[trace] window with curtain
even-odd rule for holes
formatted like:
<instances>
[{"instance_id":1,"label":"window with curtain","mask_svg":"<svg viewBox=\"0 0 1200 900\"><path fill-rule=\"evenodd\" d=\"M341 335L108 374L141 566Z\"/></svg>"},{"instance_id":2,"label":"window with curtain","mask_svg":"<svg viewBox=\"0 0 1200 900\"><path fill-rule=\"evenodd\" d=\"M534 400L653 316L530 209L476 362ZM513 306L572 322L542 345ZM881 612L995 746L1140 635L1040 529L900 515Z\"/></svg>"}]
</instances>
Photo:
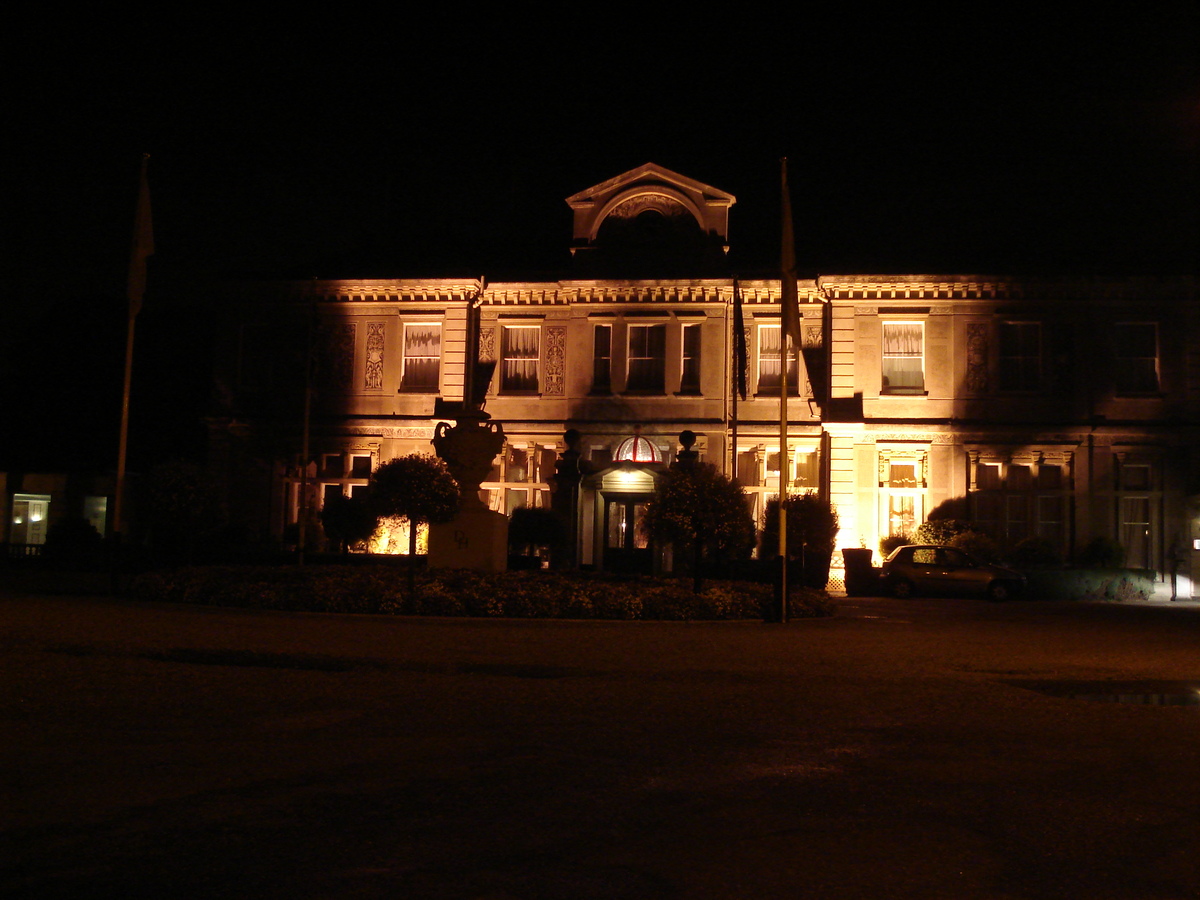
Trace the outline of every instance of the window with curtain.
<instances>
[{"instance_id":1,"label":"window with curtain","mask_svg":"<svg viewBox=\"0 0 1200 900\"><path fill-rule=\"evenodd\" d=\"M883 322L882 381L882 394L915 394L924 392L923 337L923 322Z\"/></svg>"},{"instance_id":2,"label":"window with curtain","mask_svg":"<svg viewBox=\"0 0 1200 900\"><path fill-rule=\"evenodd\" d=\"M780 325L761 325L758 330L758 348L759 364L757 389L759 393L778 394L780 389L781 369L781 339L782 333ZM798 351L789 355L788 364L788 393L793 396L797 396L799 392L799 368Z\"/></svg>"},{"instance_id":3,"label":"window with curtain","mask_svg":"<svg viewBox=\"0 0 1200 900\"><path fill-rule=\"evenodd\" d=\"M700 386L701 358L700 354L701 340L701 324L685 324L682 328L682 340L681 344L682 362L682 367L680 389L680 393L700 394Z\"/></svg>"},{"instance_id":4,"label":"window with curtain","mask_svg":"<svg viewBox=\"0 0 1200 900\"><path fill-rule=\"evenodd\" d=\"M1153 323L1135 323L1125 322L1116 324L1116 387L1119 394L1156 393L1159 389L1158 364L1158 334L1157 325Z\"/></svg>"},{"instance_id":5,"label":"window with curtain","mask_svg":"<svg viewBox=\"0 0 1200 900\"><path fill-rule=\"evenodd\" d=\"M626 389L632 391L665 391L665 360L666 324L653 325L630 325L628 329L629 350L628 357L628 373Z\"/></svg>"},{"instance_id":6,"label":"window with curtain","mask_svg":"<svg viewBox=\"0 0 1200 900\"><path fill-rule=\"evenodd\" d=\"M437 393L440 386L441 323L405 323L401 385L403 391L422 393Z\"/></svg>"},{"instance_id":7,"label":"window with curtain","mask_svg":"<svg viewBox=\"0 0 1200 900\"><path fill-rule=\"evenodd\" d=\"M505 326L503 330L502 345L501 390L505 392L516 392L533 393L538 391L538 366L540 326Z\"/></svg>"},{"instance_id":8,"label":"window with curtain","mask_svg":"<svg viewBox=\"0 0 1200 900\"><path fill-rule=\"evenodd\" d=\"M998 383L1001 391L1038 391L1041 387L1041 324L1034 322L1001 322L999 328L999 360Z\"/></svg>"}]
</instances>

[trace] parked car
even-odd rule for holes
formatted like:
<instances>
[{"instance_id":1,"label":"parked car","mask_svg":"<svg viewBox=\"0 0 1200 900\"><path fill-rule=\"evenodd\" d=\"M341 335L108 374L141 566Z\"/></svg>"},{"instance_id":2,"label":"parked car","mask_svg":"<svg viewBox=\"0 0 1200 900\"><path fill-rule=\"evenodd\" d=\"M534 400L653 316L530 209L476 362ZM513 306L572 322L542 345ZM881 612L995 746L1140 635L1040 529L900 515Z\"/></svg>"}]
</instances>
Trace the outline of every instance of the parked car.
<instances>
[{"instance_id":1,"label":"parked car","mask_svg":"<svg viewBox=\"0 0 1200 900\"><path fill-rule=\"evenodd\" d=\"M1007 600L1025 588L1026 579L1022 574L1010 569L978 561L965 552L951 547L927 545L905 545L894 550L882 564L880 576L884 590L896 597L904 598L919 594L982 594L993 600Z\"/></svg>"}]
</instances>

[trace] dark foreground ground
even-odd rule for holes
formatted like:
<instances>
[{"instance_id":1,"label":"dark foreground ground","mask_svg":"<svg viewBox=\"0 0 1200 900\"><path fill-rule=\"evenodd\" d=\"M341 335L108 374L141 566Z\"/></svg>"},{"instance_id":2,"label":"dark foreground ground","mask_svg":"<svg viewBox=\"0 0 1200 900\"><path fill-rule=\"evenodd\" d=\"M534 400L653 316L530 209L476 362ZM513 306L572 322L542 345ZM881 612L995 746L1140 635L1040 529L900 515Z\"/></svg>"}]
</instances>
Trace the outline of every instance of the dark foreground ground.
<instances>
[{"instance_id":1,"label":"dark foreground ground","mask_svg":"<svg viewBox=\"0 0 1200 900\"><path fill-rule=\"evenodd\" d=\"M1126 705L1064 696L1073 693L1161 694L1168 701L1200 686L1200 610L1189 605L1127 606L932 600L849 600L837 618L776 625L381 619L140 605L112 600L0 597L0 731L3 749L0 896L21 898L69 897L726 898L1200 898L1200 706Z\"/></svg>"}]
</instances>

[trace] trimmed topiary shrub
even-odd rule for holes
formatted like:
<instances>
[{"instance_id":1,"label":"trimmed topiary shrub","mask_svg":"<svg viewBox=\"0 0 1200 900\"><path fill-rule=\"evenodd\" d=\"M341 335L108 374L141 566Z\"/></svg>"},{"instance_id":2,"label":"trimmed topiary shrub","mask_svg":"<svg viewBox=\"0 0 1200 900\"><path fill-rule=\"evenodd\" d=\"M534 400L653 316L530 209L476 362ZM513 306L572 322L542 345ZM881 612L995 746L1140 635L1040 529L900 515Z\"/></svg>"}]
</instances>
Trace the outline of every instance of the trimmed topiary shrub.
<instances>
[{"instance_id":1,"label":"trimmed topiary shrub","mask_svg":"<svg viewBox=\"0 0 1200 900\"><path fill-rule=\"evenodd\" d=\"M914 544L948 545L955 536L965 532L973 530L970 523L962 520L950 519L927 520L916 529Z\"/></svg>"},{"instance_id":2,"label":"trimmed topiary shrub","mask_svg":"<svg viewBox=\"0 0 1200 900\"><path fill-rule=\"evenodd\" d=\"M786 516L789 569L805 586L823 589L827 582L839 524L838 512L834 506L814 491L787 497ZM779 501L776 497L766 501L760 544L760 557L766 559L778 558L779 532Z\"/></svg>"},{"instance_id":3,"label":"trimmed topiary shrub","mask_svg":"<svg viewBox=\"0 0 1200 900\"><path fill-rule=\"evenodd\" d=\"M965 551L978 560L985 562L997 562L1000 557L999 545L991 538L985 534L972 530L967 530L954 535L946 545Z\"/></svg>"},{"instance_id":4,"label":"trimmed topiary shrub","mask_svg":"<svg viewBox=\"0 0 1200 900\"><path fill-rule=\"evenodd\" d=\"M880 540L880 553L885 560L893 551L902 546L917 543L915 536L908 533L899 533L901 534L890 535L885 537Z\"/></svg>"}]
</instances>

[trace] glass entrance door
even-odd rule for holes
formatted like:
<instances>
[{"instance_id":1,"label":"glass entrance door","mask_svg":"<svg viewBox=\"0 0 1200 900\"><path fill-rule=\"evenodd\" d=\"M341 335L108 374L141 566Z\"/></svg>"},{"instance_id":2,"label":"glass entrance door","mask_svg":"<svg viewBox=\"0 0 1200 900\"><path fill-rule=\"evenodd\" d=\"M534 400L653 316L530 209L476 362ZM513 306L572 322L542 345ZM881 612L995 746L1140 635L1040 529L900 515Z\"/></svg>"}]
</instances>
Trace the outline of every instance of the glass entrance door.
<instances>
[{"instance_id":1,"label":"glass entrance door","mask_svg":"<svg viewBox=\"0 0 1200 900\"><path fill-rule=\"evenodd\" d=\"M648 495L610 496L605 497L605 544L604 567L606 571L632 573L650 573L652 569L651 541L644 525L645 514L652 497Z\"/></svg>"}]
</instances>

